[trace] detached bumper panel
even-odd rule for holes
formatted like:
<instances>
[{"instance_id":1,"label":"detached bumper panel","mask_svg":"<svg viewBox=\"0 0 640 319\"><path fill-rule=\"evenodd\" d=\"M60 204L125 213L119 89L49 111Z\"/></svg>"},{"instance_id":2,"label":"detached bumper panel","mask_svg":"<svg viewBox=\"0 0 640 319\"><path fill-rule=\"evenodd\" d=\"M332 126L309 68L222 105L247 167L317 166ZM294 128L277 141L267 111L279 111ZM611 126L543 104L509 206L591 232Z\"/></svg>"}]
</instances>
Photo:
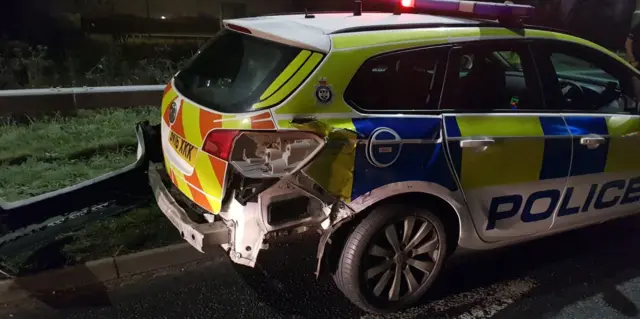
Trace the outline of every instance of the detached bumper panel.
<instances>
[{"instance_id":1,"label":"detached bumper panel","mask_svg":"<svg viewBox=\"0 0 640 319\"><path fill-rule=\"evenodd\" d=\"M230 233L229 229L222 221L218 221L211 223L199 224L194 222L190 219L185 211L176 201L162 181L160 170L161 164L149 164L149 183L151 187L156 201L160 209L164 214L178 230L183 238L199 251L204 253L219 245L229 243L230 239Z\"/></svg>"}]
</instances>

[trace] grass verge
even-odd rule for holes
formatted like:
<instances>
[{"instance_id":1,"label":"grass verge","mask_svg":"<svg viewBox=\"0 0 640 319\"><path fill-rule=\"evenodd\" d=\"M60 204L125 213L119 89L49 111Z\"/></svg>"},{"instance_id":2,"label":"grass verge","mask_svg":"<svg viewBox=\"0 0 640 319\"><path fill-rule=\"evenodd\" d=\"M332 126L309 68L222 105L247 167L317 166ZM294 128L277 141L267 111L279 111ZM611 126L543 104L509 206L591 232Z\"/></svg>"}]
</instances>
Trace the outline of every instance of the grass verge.
<instances>
[{"instance_id":1,"label":"grass verge","mask_svg":"<svg viewBox=\"0 0 640 319\"><path fill-rule=\"evenodd\" d=\"M19 124L6 120L0 123L0 199L7 201L15 201L73 185L125 166L135 161L137 145L135 130L135 123L146 119L153 123L158 121L158 107L140 107L128 109L105 109L93 111L80 111L76 117L51 117L36 121L27 125Z\"/></svg>"},{"instance_id":2,"label":"grass verge","mask_svg":"<svg viewBox=\"0 0 640 319\"><path fill-rule=\"evenodd\" d=\"M135 126L137 122L147 120L155 124L159 119L157 107L140 107L128 109L107 109L91 111L80 111L76 117L51 117L25 124L19 124L6 120L0 123L0 200L15 201L76 184L125 166L135 161L137 145ZM48 241L11 256L0 256L0 262L15 273L26 274L67 266L105 257L121 255L181 242L179 234L154 203L150 202L146 206L135 209L121 215L88 223L80 230L60 234Z\"/></svg>"}]
</instances>

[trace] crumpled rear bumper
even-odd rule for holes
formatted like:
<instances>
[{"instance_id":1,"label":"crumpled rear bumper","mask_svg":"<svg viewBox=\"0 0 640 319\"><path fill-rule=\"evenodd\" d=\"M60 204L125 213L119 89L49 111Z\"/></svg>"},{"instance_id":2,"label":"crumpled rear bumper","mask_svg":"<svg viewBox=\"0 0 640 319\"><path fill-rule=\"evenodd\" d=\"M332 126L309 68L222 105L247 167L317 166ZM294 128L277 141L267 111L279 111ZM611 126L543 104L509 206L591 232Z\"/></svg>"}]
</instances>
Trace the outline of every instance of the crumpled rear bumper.
<instances>
[{"instance_id":1,"label":"crumpled rear bumper","mask_svg":"<svg viewBox=\"0 0 640 319\"><path fill-rule=\"evenodd\" d=\"M170 189L167 185L170 185L168 176L162 162L163 161L160 137L160 125L152 126L147 123L140 123L139 125L143 134L143 154L138 154L138 156L145 156L148 160L148 180L155 199L160 209L180 233L183 238L195 248L203 253L208 251L212 248L230 242L230 230L223 221L219 221L200 223L193 221L185 210L185 206L179 204L178 199L172 195Z\"/></svg>"},{"instance_id":2,"label":"crumpled rear bumper","mask_svg":"<svg viewBox=\"0 0 640 319\"><path fill-rule=\"evenodd\" d=\"M149 183L151 187L156 201L160 209L164 214L178 230L183 238L199 251L204 252L209 251L211 248L230 242L230 234L229 230L223 221L217 221L210 223L197 223L191 220L183 207L179 205L163 182L162 174L166 174L161 164L150 163L149 168Z\"/></svg>"},{"instance_id":3,"label":"crumpled rear bumper","mask_svg":"<svg viewBox=\"0 0 640 319\"><path fill-rule=\"evenodd\" d=\"M148 152L148 179L155 199L160 209L181 234L184 239L201 252L207 252L218 245L227 251L231 260L235 263L251 267L255 266L259 252L269 247L269 243L281 238L308 232L315 229L327 228L331 207L335 201L335 196L314 188L315 182L303 174L290 175L279 179L247 198L242 197L237 193L224 204L220 212L216 215L200 212L188 206L196 205L174 188L165 169L159 127L146 126L145 145Z\"/></svg>"}]
</instances>

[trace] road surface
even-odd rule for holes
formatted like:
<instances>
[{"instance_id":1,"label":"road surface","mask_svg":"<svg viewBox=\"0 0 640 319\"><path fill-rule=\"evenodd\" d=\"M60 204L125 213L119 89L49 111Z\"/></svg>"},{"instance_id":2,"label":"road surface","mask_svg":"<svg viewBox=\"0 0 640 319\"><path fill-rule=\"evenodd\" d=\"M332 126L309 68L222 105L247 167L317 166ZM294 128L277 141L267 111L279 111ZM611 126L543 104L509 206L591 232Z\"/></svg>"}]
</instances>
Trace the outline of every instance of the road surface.
<instances>
[{"instance_id":1,"label":"road surface","mask_svg":"<svg viewBox=\"0 0 640 319\"><path fill-rule=\"evenodd\" d=\"M595 319L640 317L640 257L637 252L640 241L640 217L633 217L483 255L454 260L421 305L404 312L383 316L362 313L343 298L328 277L317 282L313 274L314 266L315 242L311 239L274 248L261 254L259 267L252 269L232 265L225 256L217 255L203 261L112 282L102 286L75 292L50 294L8 305L0 305L0 318L284 318L458 318L462 319L479 318L566 318Z\"/></svg>"}]
</instances>

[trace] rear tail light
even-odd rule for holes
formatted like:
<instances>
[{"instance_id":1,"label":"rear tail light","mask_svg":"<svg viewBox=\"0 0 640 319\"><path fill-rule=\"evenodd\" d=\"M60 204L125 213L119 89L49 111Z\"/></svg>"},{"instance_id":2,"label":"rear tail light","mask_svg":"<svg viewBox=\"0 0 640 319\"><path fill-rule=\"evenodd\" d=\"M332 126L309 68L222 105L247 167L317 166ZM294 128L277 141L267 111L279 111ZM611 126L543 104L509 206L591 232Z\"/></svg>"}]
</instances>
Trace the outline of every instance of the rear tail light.
<instances>
[{"instance_id":1,"label":"rear tail light","mask_svg":"<svg viewBox=\"0 0 640 319\"><path fill-rule=\"evenodd\" d=\"M239 133L239 131L235 130L214 130L209 133L205 139L203 147L203 151L204 151L211 155L226 161L228 160L232 149L234 140Z\"/></svg>"},{"instance_id":2,"label":"rear tail light","mask_svg":"<svg viewBox=\"0 0 640 319\"><path fill-rule=\"evenodd\" d=\"M249 178L267 178L280 177L297 172L307 164L324 146L324 139L315 134L301 131L273 132L263 132L247 131L239 134L235 140L229 161L240 173Z\"/></svg>"}]
</instances>

